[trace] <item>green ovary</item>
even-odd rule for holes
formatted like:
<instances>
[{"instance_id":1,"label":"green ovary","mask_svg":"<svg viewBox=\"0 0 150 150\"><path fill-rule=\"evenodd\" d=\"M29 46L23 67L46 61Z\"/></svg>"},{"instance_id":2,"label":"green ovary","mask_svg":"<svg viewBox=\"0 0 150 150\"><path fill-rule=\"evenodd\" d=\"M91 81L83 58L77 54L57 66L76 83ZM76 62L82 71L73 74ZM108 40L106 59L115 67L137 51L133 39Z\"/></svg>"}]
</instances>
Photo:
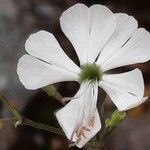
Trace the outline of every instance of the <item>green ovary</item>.
<instances>
[{"instance_id":1,"label":"green ovary","mask_svg":"<svg viewBox=\"0 0 150 150\"><path fill-rule=\"evenodd\" d=\"M81 71L79 75L79 82L81 83L85 81L93 81L91 82L96 81L100 81L102 77L102 72L100 68L101 67L95 64L92 64L88 63L81 66Z\"/></svg>"}]
</instances>

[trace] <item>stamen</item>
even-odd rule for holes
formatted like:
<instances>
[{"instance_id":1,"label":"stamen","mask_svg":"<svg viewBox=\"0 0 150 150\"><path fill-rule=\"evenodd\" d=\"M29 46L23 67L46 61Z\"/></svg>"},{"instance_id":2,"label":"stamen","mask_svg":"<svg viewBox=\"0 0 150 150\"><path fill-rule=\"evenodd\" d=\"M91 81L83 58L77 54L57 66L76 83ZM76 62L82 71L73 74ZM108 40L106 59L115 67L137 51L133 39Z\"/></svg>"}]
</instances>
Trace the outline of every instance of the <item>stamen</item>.
<instances>
[{"instance_id":1,"label":"stamen","mask_svg":"<svg viewBox=\"0 0 150 150\"><path fill-rule=\"evenodd\" d=\"M82 137L86 139L87 137L85 135L85 131L88 132L92 131L88 128L83 126L79 127L79 128L76 133L77 139L76 143L78 144L82 139Z\"/></svg>"},{"instance_id":2,"label":"stamen","mask_svg":"<svg viewBox=\"0 0 150 150\"><path fill-rule=\"evenodd\" d=\"M76 133L79 127L79 123L75 128L71 136L70 142L71 141L73 141L74 136Z\"/></svg>"},{"instance_id":3,"label":"stamen","mask_svg":"<svg viewBox=\"0 0 150 150\"><path fill-rule=\"evenodd\" d=\"M81 138L78 138L76 142L77 145L81 140Z\"/></svg>"},{"instance_id":4,"label":"stamen","mask_svg":"<svg viewBox=\"0 0 150 150\"><path fill-rule=\"evenodd\" d=\"M82 128L86 131L91 131L89 128L85 127Z\"/></svg>"},{"instance_id":5,"label":"stamen","mask_svg":"<svg viewBox=\"0 0 150 150\"><path fill-rule=\"evenodd\" d=\"M79 139L80 138L83 136L85 139L86 137L84 131L89 131L91 130L83 126L81 126L76 133L76 135Z\"/></svg>"},{"instance_id":6,"label":"stamen","mask_svg":"<svg viewBox=\"0 0 150 150\"><path fill-rule=\"evenodd\" d=\"M91 117L90 118L88 124L88 126L93 128L94 126L95 117L93 116Z\"/></svg>"},{"instance_id":7,"label":"stamen","mask_svg":"<svg viewBox=\"0 0 150 150\"><path fill-rule=\"evenodd\" d=\"M98 87L97 82L92 82L92 84L90 81L82 83L82 84L86 83L87 84L88 82L88 85L86 89L87 91L87 93L91 93L90 95L88 94L83 100L82 98L79 100L83 101L82 105L80 107L78 114L79 117L77 121L76 127L75 127L71 137L71 141L75 142L76 144L80 143L80 142L85 140L91 131L95 124L95 119L96 105L97 99ZM87 107L85 106L90 105ZM92 98L92 102L91 100Z\"/></svg>"},{"instance_id":8,"label":"stamen","mask_svg":"<svg viewBox=\"0 0 150 150\"><path fill-rule=\"evenodd\" d=\"M91 129L85 126L81 125L79 126L78 124L74 131L71 137L71 139L72 141L75 134L76 134L77 140L76 141L77 145L82 139L82 138L86 139L87 138L85 134L85 132L90 132L91 130ZM92 118L91 118L92 120L94 119ZM90 119L90 121L91 121L91 120Z\"/></svg>"}]
</instances>

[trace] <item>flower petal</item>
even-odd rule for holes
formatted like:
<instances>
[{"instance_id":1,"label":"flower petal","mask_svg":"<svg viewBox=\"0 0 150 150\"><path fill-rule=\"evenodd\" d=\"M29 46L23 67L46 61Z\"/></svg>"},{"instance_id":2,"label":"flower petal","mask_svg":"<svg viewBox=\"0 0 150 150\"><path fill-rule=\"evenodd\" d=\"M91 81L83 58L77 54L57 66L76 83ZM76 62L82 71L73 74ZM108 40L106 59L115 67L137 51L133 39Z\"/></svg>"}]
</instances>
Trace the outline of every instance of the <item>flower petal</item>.
<instances>
[{"instance_id":1,"label":"flower petal","mask_svg":"<svg viewBox=\"0 0 150 150\"><path fill-rule=\"evenodd\" d=\"M116 18L112 12L106 7L101 5L94 5L90 7L90 29L89 33L90 35L89 40L89 44L88 61L92 63L93 63L102 49L114 32L116 27ZM86 47L87 49L87 46Z\"/></svg>"},{"instance_id":2,"label":"flower petal","mask_svg":"<svg viewBox=\"0 0 150 150\"><path fill-rule=\"evenodd\" d=\"M62 30L64 33L66 35L73 45L76 51L79 58L81 64L82 64L86 63L87 57L87 43L89 35L90 19L89 15L90 13L88 7L82 4L77 4L72 7L68 9L64 12L63 13L60 19L60 23Z\"/></svg>"},{"instance_id":3,"label":"flower petal","mask_svg":"<svg viewBox=\"0 0 150 150\"><path fill-rule=\"evenodd\" d=\"M109 96L120 111L122 111L130 109L135 107L144 102L143 100L144 90L144 83L141 71L139 69L135 69L135 70L129 72L118 74L112 75L104 74L101 83L100 81L100 86L104 89Z\"/></svg>"},{"instance_id":4,"label":"flower petal","mask_svg":"<svg viewBox=\"0 0 150 150\"><path fill-rule=\"evenodd\" d=\"M117 25L115 31L112 36L107 43L101 52L97 61L97 62L100 66L108 60L109 60L109 58L120 50L120 49L125 43L133 34L137 28L138 25L136 20L131 16L126 15L126 14L119 13L114 15L116 16L116 21Z\"/></svg>"},{"instance_id":5,"label":"flower petal","mask_svg":"<svg viewBox=\"0 0 150 150\"><path fill-rule=\"evenodd\" d=\"M106 7L101 5L93 5L93 6L89 8L83 4L76 4L76 5L70 8L63 13L60 19L60 22L62 30L71 42L73 45L76 51L79 58L80 62L81 65L87 63L87 61L94 62L100 50L111 36L114 30L116 24L115 23L115 18L111 11Z\"/></svg>"},{"instance_id":6,"label":"flower petal","mask_svg":"<svg viewBox=\"0 0 150 150\"><path fill-rule=\"evenodd\" d=\"M96 106L98 90L98 86L86 84L82 84L77 94L77 95L81 95L78 93L82 93L82 96L76 99L71 100L65 107L59 110L56 114L56 116L60 125L64 131L68 139L76 143L77 146L81 148L82 147L93 137L94 137L99 130L100 130L101 126L99 115Z\"/></svg>"},{"instance_id":7,"label":"flower petal","mask_svg":"<svg viewBox=\"0 0 150 150\"><path fill-rule=\"evenodd\" d=\"M60 68L54 65L51 65L41 61L32 56L29 55L25 55L21 57L18 63L17 69L17 73L19 77L20 80L27 89L37 89L48 85L51 84L58 82L65 81L72 81L77 80L78 76L78 75L70 71L70 72L66 70Z\"/></svg>"},{"instance_id":8,"label":"flower petal","mask_svg":"<svg viewBox=\"0 0 150 150\"><path fill-rule=\"evenodd\" d=\"M57 112L56 111L56 116L59 123L66 135L69 140L71 140L73 132L76 127L78 120L80 109L80 108L82 105L78 99L73 100L75 99L72 100L64 107Z\"/></svg>"},{"instance_id":9,"label":"flower petal","mask_svg":"<svg viewBox=\"0 0 150 150\"><path fill-rule=\"evenodd\" d=\"M127 65L129 65L137 63L142 63L148 61L150 58L150 36L149 32L142 28L139 28L124 46L115 54L101 66L101 68L104 72L105 71L115 68Z\"/></svg>"},{"instance_id":10,"label":"flower petal","mask_svg":"<svg viewBox=\"0 0 150 150\"><path fill-rule=\"evenodd\" d=\"M79 68L64 52L55 38L52 34L46 31L40 31L31 35L30 36L27 40L25 44L25 48L26 50L29 54L38 58L53 65L55 65L66 69L67 70L77 73L79 72Z\"/></svg>"},{"instance_id":11,"label":"flower petal","mask_svg":"<svg viewBox=\"0 0 150 150\"><path fill-rule=\"evenodd\" d=\"M83 93L84 93L86 87L88 87L84 84L81 84L80 88L74 97L77 97L77 99L74 99L74 98L64 107L58 111L56 112L56 116L59 123L66 135L69 140L71 140L73 132L76 126L79 119L79 117L83 104L81 96L80 97L78 96L82 94Z\"/></svg>"}]
</instances>

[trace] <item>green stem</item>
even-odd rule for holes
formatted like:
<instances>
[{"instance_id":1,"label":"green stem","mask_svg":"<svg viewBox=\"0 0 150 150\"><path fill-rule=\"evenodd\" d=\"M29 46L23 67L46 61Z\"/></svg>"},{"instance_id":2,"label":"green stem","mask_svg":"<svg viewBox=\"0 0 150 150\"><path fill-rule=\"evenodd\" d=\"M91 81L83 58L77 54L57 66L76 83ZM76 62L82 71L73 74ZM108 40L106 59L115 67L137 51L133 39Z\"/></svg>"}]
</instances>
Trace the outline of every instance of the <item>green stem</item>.
<instances>
[{"instance_id":1,"label":"green stem","mask_svg":"<svg viewBox=\"0 0 150 150\"><path fill-rule=\"evenodd\" d=\"M23 120L19 123L17 127L20 126L24 125L36 128L37 129L43 130L46 131L60 135L64 136L65 135L63 131L62 130L58 128L52 127L51 126L36 122L33 121L27 118L21 117L23 118L20 120ZM0 122L3 126L4 127L8 125L13 124L13 125L17 123L16 122L19 120L17 118L14 117L10 118L0 119Z\"/></svg>"},{"instance_id":2,"label":"green stem","mask_svg":"<svg viewBox=\"0 0 150 150\"><path fill-rule=\"evenodd\" d=\"M47 87L42 88L44 92L45 91L49 96L52 96L57 100L64 105L65 105L65 104L62 99L64 98L61 96L62 95L58 93L56 88L52 85L48 85L50 86L45 86Z\"/></svg>"},{"instance_id":3,"label":"green stem","mask_svg":"<svg viewBox=\"0 0 150 150\"><path fill-rule=\"evenodd\" d=\"M64 132L60 129L59 128L51 127L51 126L36 122L35 122L31 120L26 118L22 118L22 122L21 125L25 125L33 127L39 129L43 130L57 134L64 136Z\"/></svg>"},{"instance_id":4,"label":"green stem","mask_svg":"<svg viewBox=\"0 0 150 150\"><path fill-rule=\"evenodd\" d=\"M19 120L21 120L21 116L20 115L16 110L15 108L11 106L11 105L8 101L2 94L1 92L0 94L0 98L1 100L4 104L5 105L8 107L15 117Z\"/></svg>"},{"instance_id":5,"label":"green stem","mask_svg":"<svg viewBox=\"0 0 150 150\"><path fill-rule=\"evenodd\" d=\"M33 127L39 129L54 133L61 135L64 135L63 131L60 129L46 125L41 123L35 122L29 119L23 117L19 114L15 108L11 106L11 105L8 101L2 94L1 92L0 97L1 101L8 107L15 117L3 119L0 119L0 122L2 126L7 126L5 125L12 124L16 126L16 127L20 125L25 125Z\"/></svg>"},{"instance_id":6,"label":"green stem","mask_svg":"<svg viewBox=\"0 0 150 150\"><path fill-rule=\"evenodd\" d=\"M16 117L14 117L10 118L0 119L0 123L4 126L6 126L12 124L14 125L18 120Z\"/></svg>"}]
</instances>

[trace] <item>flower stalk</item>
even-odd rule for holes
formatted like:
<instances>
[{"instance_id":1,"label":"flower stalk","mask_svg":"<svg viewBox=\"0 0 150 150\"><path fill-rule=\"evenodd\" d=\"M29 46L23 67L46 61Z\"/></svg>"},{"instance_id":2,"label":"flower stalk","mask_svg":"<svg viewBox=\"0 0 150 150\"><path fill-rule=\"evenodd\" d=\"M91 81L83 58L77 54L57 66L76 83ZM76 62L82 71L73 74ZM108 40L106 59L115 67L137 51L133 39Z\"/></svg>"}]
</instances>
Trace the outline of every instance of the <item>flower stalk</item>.
<instances>
[{"instance_id":1,"label":"flower stalk","mask_svg":"<svg viewBox=\"0 0 150 150\"><path fill-rule=\"evenodd\" d=\"M11 106L11 105L8 101L1 92L0 94L0 99L3 103L6 107L7 106L12 113L17 119L18 121L21 120L21 116L15 108Z\"/></svg>"},{"instance_id":2,"label":"flower stalk","mask_svg":"<svg viewBox=\"0 0 150 150\"><path fill-rule=\"evenodd\" d=\"M52 127L51 126L36 122L33 121L27 118L23 117L22 118L22 122L21 120L20 124L16 127L25 125L27 126L34 127L34 128L46 131L60 135L64 136L64 134L62 130L58 128ZM12 124L13 125L17 123L15 122L19 122L18 121L16 117L14 117L10 118L0 119L0 127L1 127L0 129L2 129L2 128L7 126L8 125Z\"/></svg>"},{"instance_id":3,"label":"flower stalk","mask_svg":"<svg viewBox=\"0 0 150 150\"><path fill-rule=\"evenodd\" d=\"M52 85L48 85L50 86L47 86L43 88L42 87L43 91L44 91L49 95L47 96L52 96L57 100L64 105L65 105L65 101L64 103L63 98L60 93L58 93L56 88Z\"/></svg>"},{"instance_id":4,"label":"flower stalk","mask_svg":"<svg viewBox=\"0 0 150 150\"><path fill-rule=\"evenodd\" d=\"M28 126L33 127L37 129L43 130L53 133L60 135L64 135L63 131L62 130L58 128L52 127L51 126L36 122L22 116L8 101L2 94L1 92L0 97L1 101L5 104L4 105L8 107L14 116L14 117L2 119L0 119L0 129L1 129L6 126L11 124L13 125L17 128L19 126L25 125Z\"/></svg>"},{"instance_id":5,"label":"flower stalk","mask_svg":"<svg viewBox=\"0 0 150 150\"><path fill-rule=\"evenodd\" d=\"M9 125L13 125L17 128L19 126L29 126L37 129L42 130L53 133L63 136L65 136L64 132L60 128L52 127L48 125L33 121L29 119L24 117L13 107L2 93L1 92L0 97L1 101L9 108L14 116L14 117L2 119L0 119L0 130ZM100 112L99 111L102 121L102 128L99 134L99 138L97 137L93 138L87 145L88 146L97 147L99 144L99 147L103 148L103 146L106 150L104 142L104 137L109 133L119 124L125 119L125 115L126 116L124 112L114 111L110 119L106 119L106 122L104 119L104 108L103 104L105 99L105 95L103 91L100 91L99 94L101 95L101 99L99 104L98 105ZM59 93L57 91L54 96L53 94L54 97L59 95ZM50 89L46 88L49 90L45 90L46 92L50 91ZM48 95L51 96L53 95Z\"/></svg>"}]
</instances>

